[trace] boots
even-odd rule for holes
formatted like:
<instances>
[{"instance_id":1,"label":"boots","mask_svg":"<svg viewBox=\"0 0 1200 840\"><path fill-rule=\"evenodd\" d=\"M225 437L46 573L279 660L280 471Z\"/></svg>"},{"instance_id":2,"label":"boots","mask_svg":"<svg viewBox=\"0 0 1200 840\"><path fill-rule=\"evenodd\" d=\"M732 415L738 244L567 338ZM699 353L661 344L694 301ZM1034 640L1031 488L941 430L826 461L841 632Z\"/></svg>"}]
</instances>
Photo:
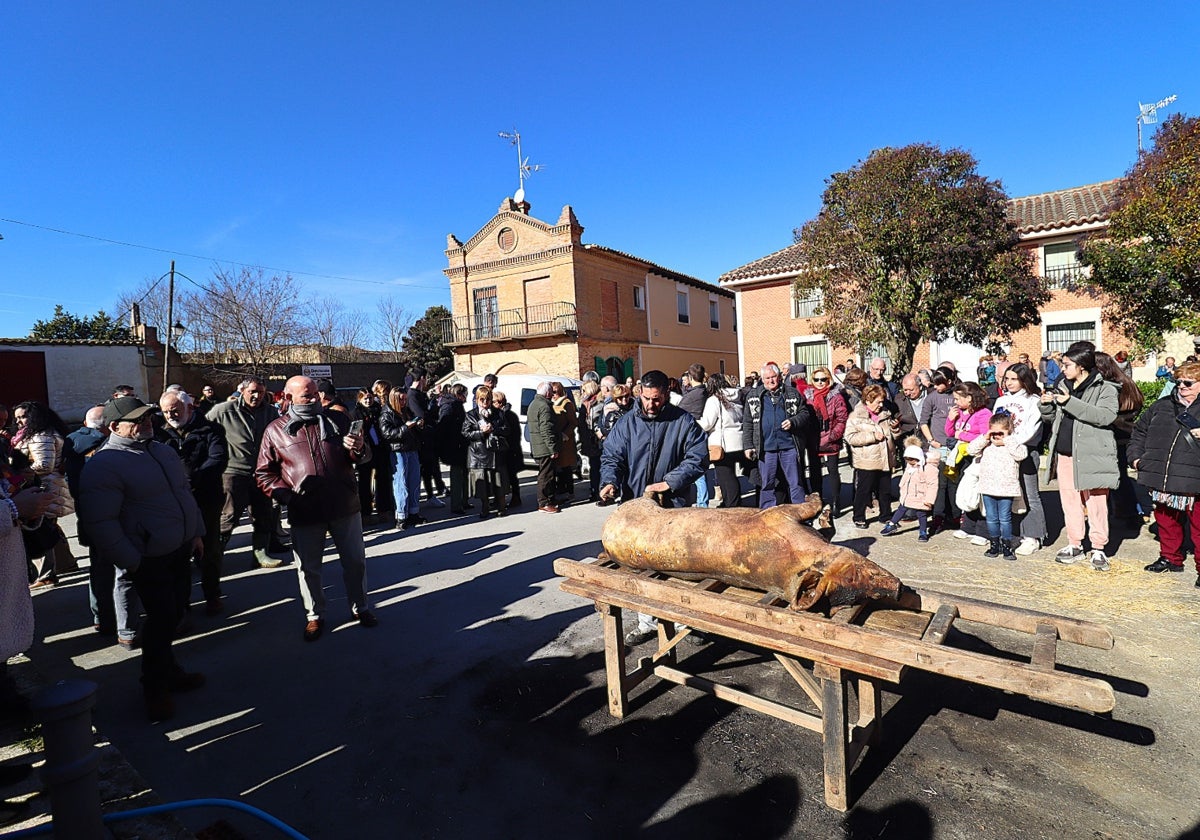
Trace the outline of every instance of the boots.
<instances>
[{"instance_id":1,"label":"boots","mask_svg":"<svg viewBox=\"0 0 1200 840\"><path fill-rule=\"evenodd\" d=\"M1016 556L1012 546L1012 542L1007 540L1001 540L1000 544L1001 552L1003 559L1010 561L1016 561Z\"/></svg>"},{"instance_id":2,"label":"boots","mask_svg":"<svg viewBox=\"0 0 1200 840\"><path fill-rule=\"evenodd\" d=\"M984 552L984 556L991 557L997 557L1001 555L1001 538L989 538L989 548Z\"/></svg>"}]
</instances>

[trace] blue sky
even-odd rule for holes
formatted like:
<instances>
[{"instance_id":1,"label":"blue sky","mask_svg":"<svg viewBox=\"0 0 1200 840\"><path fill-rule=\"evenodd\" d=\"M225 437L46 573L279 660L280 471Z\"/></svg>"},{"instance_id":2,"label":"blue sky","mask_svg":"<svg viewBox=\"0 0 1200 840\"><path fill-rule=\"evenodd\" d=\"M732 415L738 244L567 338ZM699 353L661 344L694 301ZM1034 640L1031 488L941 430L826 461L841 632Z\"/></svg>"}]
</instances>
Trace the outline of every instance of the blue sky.
<instances>
[{"instance_id":1,"label":"blue sky","mask_svg":"<svg viewBox=\"0 0 1200 840\"><path fill-rule=\"evenodd\" d=\"M584 238L707 280L791 243L791 231L816 214L825 180L878 148L920 141L967 148L1013 197L1120 177L1135 160L1137 104L1179 94L1169 112L1200 113L1200 7L1184 3L1093 3L1008 5L973 3L499 3L57 2L5 3L0 38L0 337L21 337L58 302L80 315L113 308L118 294L166 272L173 256L181 273L204 283L216 261L287 269L318 296L335 295L351 310L369 311L379 296L393 294L416 314L449 300L444 275L446 233L467 240L517 188L516 153L496 132L517 127L531 162L545 165L526 185L533 216L552 222L569 203L586 229ZM161 249L152 251L54 232L49 228Z\"/></svg>"}]
</instances>

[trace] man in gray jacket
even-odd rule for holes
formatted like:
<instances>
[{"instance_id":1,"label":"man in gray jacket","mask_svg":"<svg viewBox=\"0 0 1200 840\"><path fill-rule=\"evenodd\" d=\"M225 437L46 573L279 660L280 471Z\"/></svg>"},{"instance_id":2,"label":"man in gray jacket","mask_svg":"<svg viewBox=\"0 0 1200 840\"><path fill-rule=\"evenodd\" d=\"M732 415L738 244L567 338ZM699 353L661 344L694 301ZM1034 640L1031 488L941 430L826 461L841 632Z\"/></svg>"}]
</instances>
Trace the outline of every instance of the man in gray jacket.
<instances>
[{"instance_id":1,"label":"man in gray jacket","mask_svg":"<svg viewBox=\"0 0 1200 840\"><path fill-rule=\"evenodd\" d=\"M276 514L271 501L257 487L254 476L264 431L280 415L266 398L266 388L261 379L250 377L242 383L237 400L224 402L212 409L206 418L223 429L227 443L229 459L222 478L224 501L220 524L221 540L227 544L245 509L249 506L253 525L252 545L255 559L260 567L273 569L282 563L268 553L275 530Z\"/></svg>"},{"instance_id":2,"label":"man in gray jacket","mask_svg":"<svg viewBox=\"0 0 1200 840\"><path fill-rule=\"evenodd\" d=\"M538 384L536 394L527 411L526 424L530 435L531 453L538 465L537 496L539 510L548 513L559 513L559 508L553 499L553 491L560 446L559 436L554 433L553 416L553 407L549 400L550 382L546 381Z\"/></svg>"},{"instance_id":3,"label":"man in gray jacket","mask_svg":"<svg viewBox=\"0 0 1200 840\"><path fill-rule=\"evenodd\" d=\"M205 683L203 674L186 672L176 663L171 646L174 632L184 612L191 583L190 560L202 555L204 530L201 513L191 493L182 462L172 448L153 440L152 408L134 397L117 397L104 406L103 421L111 433L105 445L88 460L80 475L79 524L87 533L93 549L118 568L126 570L143 604L147 618L142 639L142 681L147 714L151 721L164 721L175 713L172 693L198 688Z\"/></svg>"}]
</instances>

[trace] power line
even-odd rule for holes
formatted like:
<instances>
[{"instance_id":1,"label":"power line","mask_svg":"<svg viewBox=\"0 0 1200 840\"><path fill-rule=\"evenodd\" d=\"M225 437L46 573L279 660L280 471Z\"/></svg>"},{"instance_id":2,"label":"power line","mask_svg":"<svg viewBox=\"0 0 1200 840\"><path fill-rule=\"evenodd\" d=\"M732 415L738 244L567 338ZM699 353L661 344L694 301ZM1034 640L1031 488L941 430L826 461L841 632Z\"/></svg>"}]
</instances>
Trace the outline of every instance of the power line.
<instances>
[{"instance_id":1,"label":"power line","mask_svg":"<svg viewBox=\"0 0 1200 840\"><path fill-rule=\"evenodd\" d=\"M0 222L19 225L40 230L116 245L183 257L249 268L259 268L263 270L320 279L328 279L369 284L395 288L418 288L444 290L442 285L437 286L407 283L399 286L383 281L375 281L359 278L300 271L218 258L117 240L13 219L0 218Z\"/></svg>"}]
</instances>

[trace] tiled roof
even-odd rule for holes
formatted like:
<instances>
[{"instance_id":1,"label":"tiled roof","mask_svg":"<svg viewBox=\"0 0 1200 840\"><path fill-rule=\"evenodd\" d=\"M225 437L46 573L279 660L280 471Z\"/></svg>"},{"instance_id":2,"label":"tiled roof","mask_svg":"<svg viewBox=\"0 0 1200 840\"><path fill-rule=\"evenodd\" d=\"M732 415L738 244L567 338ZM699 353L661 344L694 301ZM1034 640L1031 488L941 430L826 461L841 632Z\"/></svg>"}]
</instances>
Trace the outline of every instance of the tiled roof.
<instances>
[{"instance_id":1,"label":"tiled roof","mask_svg":"<svg viewBox=\"0 0 1200 840\"><path fill-rule=\"evenodd\" d=\"M585 249L609 253L633 260L646 266L655 274L671 280L725 296L732 297L732 292L694 277L676 272L644 259L622 251L595 244L584 244Z\"/></svg>"},{"instance_id":2,"label":"tiled roof","mask_svg":"<svg viewBox=\"0 0 1200 840\"><path fill-rule=\"evenodd\" d=\"M91 346L140 346L138 342L134 340L117 341L89 339L84 340L68 339L2 338L1 338L0 339L0 346L10 346L14 345L29 346L45 345L68 346L82 345Z\"/></svg>"},{"instance_id":3,"label":"tiled roof","mask_svg":"<svg viewBox=\"0 0 1200 840\"><path fill-rule=\"evenodd\" d=\"M780 250L721 275L718 279L719 284L739 280L772 276L781 274L798 272L802 267L799 244L792 244Z\"/></svg>"},{"instance_id":4,"label":"tiled roof","mask_svg":"<svg viewBox=\"0 0 1200 840\"><path fill-rule=\"evenodd\" d=\"M1050 231L1073 226L1102 221L1109 217L1121 179L1115 179L1104 182L1068 189L1011 199L1008 204L1008 216L1017 225L1019 234Z\"/></svg>"},{"instance_id":5,"label":"tiled roof","mask_svg":"<svg viewBox=\"0 0 1200 840\"><path fill-rule=\"evenodd\" d=\"M1121 178L1095 184L1011 199L1008 203L1008 216L1017 226L1019 234L1046 232L1106 220L1110 214ZM800 272L803 266L797 244L793 244L773 253L725 273L718 278L719 283L757 279Z\"/></svg>"}]
</instances>

